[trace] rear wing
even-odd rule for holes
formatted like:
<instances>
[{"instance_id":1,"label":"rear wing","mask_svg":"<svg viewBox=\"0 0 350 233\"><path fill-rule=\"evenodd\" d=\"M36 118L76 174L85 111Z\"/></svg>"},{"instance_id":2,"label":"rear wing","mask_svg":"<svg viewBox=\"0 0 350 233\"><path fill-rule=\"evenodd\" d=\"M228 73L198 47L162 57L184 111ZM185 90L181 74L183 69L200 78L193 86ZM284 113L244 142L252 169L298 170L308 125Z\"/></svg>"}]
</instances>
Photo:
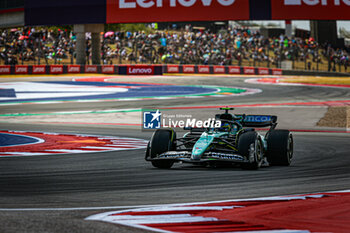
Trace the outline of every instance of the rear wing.
<instances>
[{"instance_id":1,"label":"rear wing","mask_svg":"<svg viewBox=\"0 0 350 233\"><path fill-rule=\"evenodd\" d=\"M241 117L242 117L242 119L241 123L243 127L270 127L268 126L275 127L277 124L277 116L271 115L235 115Z\"/></svg>"}]
</instances>

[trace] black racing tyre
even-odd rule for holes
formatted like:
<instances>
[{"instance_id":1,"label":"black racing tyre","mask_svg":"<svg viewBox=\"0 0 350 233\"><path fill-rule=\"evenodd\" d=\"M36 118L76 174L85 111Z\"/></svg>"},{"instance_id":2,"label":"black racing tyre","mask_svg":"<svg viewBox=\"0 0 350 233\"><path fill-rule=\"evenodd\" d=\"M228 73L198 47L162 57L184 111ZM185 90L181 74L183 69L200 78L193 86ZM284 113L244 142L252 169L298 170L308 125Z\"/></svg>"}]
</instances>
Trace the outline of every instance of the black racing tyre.
<instances>
[{"instance_id":1,"label":"black racing tyre","mask_svg":"<svg viewBox=\"0 0 350 233\"><path fill-rule=\"evenodd\" d=\"M145 160L148 160L150 157L150 141L149 141L146 148L145 155Z\"/></svg>"},{"instance_id":2,"label":"black racing tyre","mask_svg":"<svg viewBox=\"0 0 350 233\"><path fill-rule=\"evenodd\" d=\"M263 146L261 141L258 136L258 134L254 131L249 131L244 133L239 136L238 145L238 153L248 159L250 159L250 149L253 144L254 152L254 156L253 161L250 161L250 163L245 163L240 166L244 169L254 170L259 169L261 165L263 160Z\"/></svg>"},{"instance_id":3,"label":"black racing tyre","mask_svg":"<svg viewBox=\"0 0 350 233\"><path fill-rule=\"evenodd\" d=\"M293 137L290 131L288 130L273 130L268 133L267 138L267 156L266 154L267 159L270 164L270 165L285 166L290 166L293 155L293 146L294 148L293 141Z\"/></svg>"},{"instance_id":4,"label":"black racing tyre","mask_svg":"<svg viewBox=\"0 0 350 233\"><path fill-rule=\"evenodd\" d=\"M167 151L173 150L176 148L175 143L176 137L176 133L171 129L159 129L154 132L154 133L150 142L150 148L149 155L151 159L157 157L158 155ZM152 161L152 165L155 167L165 169L171 168L175 161L171 160L160 160L158 161Z\"/></svg>"}]
</instances>

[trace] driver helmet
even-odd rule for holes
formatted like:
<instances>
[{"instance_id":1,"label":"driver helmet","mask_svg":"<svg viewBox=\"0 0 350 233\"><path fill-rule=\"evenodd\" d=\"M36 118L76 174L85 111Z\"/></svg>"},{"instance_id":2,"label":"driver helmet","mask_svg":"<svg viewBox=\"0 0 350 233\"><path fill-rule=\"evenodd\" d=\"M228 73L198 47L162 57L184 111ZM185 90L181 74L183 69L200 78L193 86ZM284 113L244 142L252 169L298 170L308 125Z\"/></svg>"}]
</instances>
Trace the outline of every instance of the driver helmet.
<instances>
[{"instance_id":1,"label":"driver helmet","mask_svg":"<svg viewBox=\"0 0 350 233\"><path fill-rule=\"evenodd\" d=\"M232 131L231 130L231 124L230 124L226 122L227 123L223 123L221 126L220 130L226 132Z\"/></svg>"}]
</instances>

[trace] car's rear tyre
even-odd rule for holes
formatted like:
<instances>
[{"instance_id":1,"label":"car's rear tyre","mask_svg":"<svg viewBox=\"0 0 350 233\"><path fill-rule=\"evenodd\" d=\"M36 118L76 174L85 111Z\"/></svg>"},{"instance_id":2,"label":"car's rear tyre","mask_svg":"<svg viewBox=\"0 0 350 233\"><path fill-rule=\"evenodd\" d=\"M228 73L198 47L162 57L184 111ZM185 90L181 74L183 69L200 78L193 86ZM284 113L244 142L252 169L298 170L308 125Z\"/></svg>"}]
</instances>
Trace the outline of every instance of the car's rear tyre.
<instances>
[{"instance_id":1,"label":"car's rear tyre","mask_svg":"<svg viewBox=\"0 0 350 233\"><path fill-rule=\"evenodd\" d=\"M176 137L176 133L171 129L159 129L154 132L154 133L150 142L150 144L149 155L151 159L155 158L159 155L167 151L174 150L176 147L175 143ZM152 165L155 167L165 169L171 168L175 161L171 160L158 160L156 161L152 161Z\"/></svg>"},{"instance_id":2,"label":"car's rear tyre","mask_svg":"<svg viewBox=\"0 0 350 233\"><path fill-rule=\"evenodd\" d=\"M270 165L285 166L290 166L293 155L293 148L294 146L293 137L290 131L288 130L273 130L268 133L267 138L267 154L266 156L268 161Z\"/></svg>"},{"instance_id":3,"label":"car's rear tyre","mask_svg":"<svg viewBox=\"0 0 350 233\"><path fill-rule=\"evenodd\" d=\"M258 134L254 131L249 131L244 133L239 136L238 145L238 153L243 156L247 158L251 162L242 164L241 168L251 170L255 170L261 167L263 160L264 153L263 150L263 146L261 141L258 136Z\"/></svg>"}]
</instances>

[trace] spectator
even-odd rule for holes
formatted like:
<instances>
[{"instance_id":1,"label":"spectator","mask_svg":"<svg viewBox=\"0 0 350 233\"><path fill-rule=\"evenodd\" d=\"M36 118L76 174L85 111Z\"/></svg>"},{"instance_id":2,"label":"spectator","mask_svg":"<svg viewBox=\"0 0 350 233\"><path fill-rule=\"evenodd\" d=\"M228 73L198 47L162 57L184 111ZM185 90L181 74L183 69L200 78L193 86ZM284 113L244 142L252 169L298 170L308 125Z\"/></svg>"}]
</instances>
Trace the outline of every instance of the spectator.
<instances>
[{"instance_id":1,"label":"spectator","mask_svg":"<svg viewBox=\"0 0 350 233\"><path fill-rule=\"evenodd\" d=\"M195 30L187 24L185 30L177 32L161 32L147 33L143 31L135 32L128 32L119 31L110 33L101 37L101 54L102 64L113 64L116 58L119 63L163 63L221 65L253 65L258 66L262 64L279 66L282 61L287 60L295 62L305 62L305 68L310 70L322 63L322 58L328 60L328 70L335 70L337 65L347 71L349 64L348 52L343 49L333 49L329 44L321 45L313 39L289 38L281 35L277 38L266 38L260 34L258 30L251 30L247 28L233 28L229 27L216 33L206 30ZM76 40L76 35L68 30L59 29L55 31L48 28L22 28L22 29L0 30L0 59L4 64L33 63L40 63L40 59L45 59L45 64L60 63L65 60L66 63L74 63ZM90 37L87 33L86 59L88 64L91 56L91 44Z\"/></svg>"}]
</instances>

